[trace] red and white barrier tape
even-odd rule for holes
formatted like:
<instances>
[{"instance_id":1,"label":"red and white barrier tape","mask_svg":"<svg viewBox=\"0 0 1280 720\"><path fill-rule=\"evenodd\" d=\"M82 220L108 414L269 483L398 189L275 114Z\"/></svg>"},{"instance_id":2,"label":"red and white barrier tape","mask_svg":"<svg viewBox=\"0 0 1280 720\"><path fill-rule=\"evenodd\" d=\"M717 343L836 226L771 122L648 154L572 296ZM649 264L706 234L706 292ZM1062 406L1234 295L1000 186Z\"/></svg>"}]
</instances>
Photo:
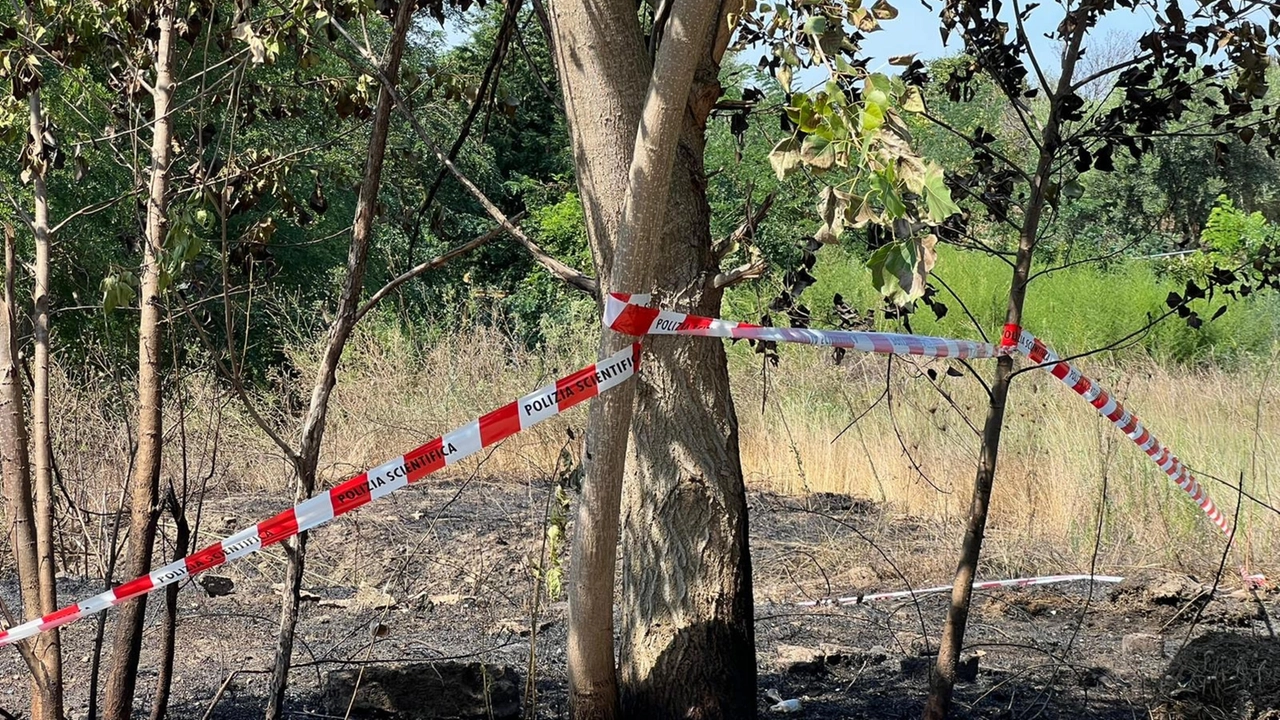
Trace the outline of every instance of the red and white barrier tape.
<instances>
[{"instance_id":1,"label":"red and white barrier tape","mask_svg":"<svg viewBox=\"0 0 1280 720\"><path fill-rule=\"evenodd\" d=\"M1098 385L1068 363L1064 362L1034 335L1016 326L1005 327L1000 345L931 337L877 333L764 327L646 307L650 296L612 293L606 301L604 324L615 331L631 335L685 335L767 340L849 348L882 354L909 354L931 357L988 358L1020 352L1061 380L1090 403L1140 447L1183 490L1229 538L1232 533L1229 522L1178 458L1145 429L1137 418Z\"/></svg>"},{"instance_id":2,"label":"red and white barrier tape","mask_svg":"<svg viewBox=\"0 0 1280 720\"><path fill-rule=\"evenodd\" d=\"M616 386L634 375L638 366L640 346L638 342L601 361L580 370L403 455L348 480L272 518L244 530L198 552L110 590L46 616L0 632L0 646L11 644L69 623L208 570L324 524L371 501L379 499L558 414Z\"/></svg>"},{"instance_id":3,"label":"red and white barrier tape","mask_svg":"<svg viewBox=\"0 0 1280 720\"><path fill-rule=\"evenodd\" d=\"M1076 574L1046 576L975 582L972 587L977 590L982 590L1009 587L1024 587L1086 581L1115 584L1122 582L1125 578L1117 576ZM844 606L876 601L918 597L924 595L943 593L952 591L953 585L945 585L912 590L887 592L798 602L795 606L806 607L829 606Z\"/></svg>"},{"instance_id":4,"label":"red and white barrier tape","mask_svg":"<svg viewBox=\"0 0 1280 720\"><path fill-rule=\"evenodd\" d=\"M651 298L647 295L632 295L613 293L606 299L604 325L616 331L633 336L654 335L684 335L785 342L845 348L881 354L904 354L930 357L989 358L1011 353L1012 349L1003 348L989 343L933 337L887 333L821 330L798 328L767 327L652 308L645 305Z\"/></svg>"},{"instance_id":5,"label":"red and white barrier tape","mask_svg":"<svg viewBox=\"0 0 1280 720\"><path fill-rule=\"evenodd\" d=\"M1178 457L1145 428L1139 418L1128 410L1099 384L1084 375L1078 368L1063 360L1042 341L1024 329L1009 326L1004 333L1003 344L1012 343L1016 334L1018 350L1032 362L1041 366L1092 405L1098 413L1110 421L1146 453L1157 466L1196 503L1215 525L1230 539L1233 532L1225 515Z\"/></svg>"},{"instance_id":6,"label":"red and white barrier tape","mask_svg":"<svg viewBox=\"0 0 1280 720\"><path fill-rule=\"evenodd\" d=\"M239 558L326 523L336 517L400 489L615 386L637 373L641 345L637 342L605 360L596 363L482 417L468 425L349 480L278 515L153 572L47 616L0 631L0 646L8 645L61 626ZM646 307L650 296L613 293L606 300L604 325L618 332L633 335L685 335L786 342L845 348L881 354L904 354L941 358L990 358L1021 351L1076 391L1141 447L1187 493L1226 535L1232 534L1228 522L1180 460L1162 445L1116 400L1028 332L1013 326L1006 328L1001 344L902 334L767 327ZM1101 582L1119 582L1120 578L1070 575L995 581L974 585L979 588L1042 584L1090 579ZM950 586L837 599L833 603L846 604L947 591Z\"/></svg>"}]
</instances>

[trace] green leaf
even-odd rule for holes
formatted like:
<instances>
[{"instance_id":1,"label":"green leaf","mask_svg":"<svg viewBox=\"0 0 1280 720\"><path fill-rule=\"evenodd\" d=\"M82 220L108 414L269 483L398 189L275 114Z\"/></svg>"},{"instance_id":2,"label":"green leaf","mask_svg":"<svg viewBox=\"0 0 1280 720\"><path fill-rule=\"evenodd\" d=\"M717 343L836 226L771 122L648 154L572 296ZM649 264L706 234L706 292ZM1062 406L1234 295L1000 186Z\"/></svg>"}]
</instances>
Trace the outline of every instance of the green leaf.
<instances>
[{"instance_id":1,"label":"green leaf","mask_svg":"<svg viewBox=\"0 0 1280 720\"><path fill-rule=\"evenodd\" d=\"M828 24L826 17L819 15L815 15L808 18L804 25L804 31L809 34L818 35L822 34L827 30Z\"/></svg>"},{"instance_id":2,"label":"green leaf","mask_svg":"<svg viewBox=\"0 0 1280 720\"><path fill-rule=\"evenodd\" d=\"M834 142L820 135L812 134L806 136L802 144L800 154L803 161L818 170L823 171L831 169L835 163L836 157Z\"/></svg>"},{"instance_id":3,"label":"green leaf","mask_svg":"<svg viewBox=\"0 0 1280 720\"><path fill-rule=\"evenodd\" d=\"M871 271L873 284L882 295L900 308L924 296L928 274L936 261L935 247L937 240L933 234L923 236L892 242L878 249L868 260L866 264Z\"/></svg>"},{"instance_id":4,"label":"green leaf","mask_svg":"<svg viewBox=\"0 0 1280 720\"><path fill-rule=\"evenodd\" d=\"M783 140L776 144L769 154L769 161L778 179L783 180L799 166L802 160L800 143L794 136Z\"/></svg>"},{"instance_id":5,"label":"green leaf","mask_svg":"<svg viewBox=\"0 0 1280 720\"><path fill-rule=\"evenodd\" d=\"M941 167L931 164L926 171L921 192L926 202L928 218L931 223L938 224L950 217L960 212L960 208L953 202L949 189L946 185L944 176Z\"/></svg>"}]
</instances>

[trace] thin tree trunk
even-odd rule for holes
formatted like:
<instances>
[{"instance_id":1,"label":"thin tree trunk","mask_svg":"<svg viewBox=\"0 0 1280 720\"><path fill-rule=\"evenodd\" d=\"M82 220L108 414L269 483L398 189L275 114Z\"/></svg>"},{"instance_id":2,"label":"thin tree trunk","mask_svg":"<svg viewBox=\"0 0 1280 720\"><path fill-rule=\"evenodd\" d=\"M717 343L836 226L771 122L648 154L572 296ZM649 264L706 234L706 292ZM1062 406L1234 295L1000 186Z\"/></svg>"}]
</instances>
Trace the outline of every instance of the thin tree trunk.
<instances>
[{"instance_id":1,"label":"thin tree trunk","mask_svg":"<svg viewBox=\"0 0 1280 720\"><path fill-rule=\"evenodd\" d=\"M346 282L339 300L337 316L330 331L325 353L317 373L309 409L303 425L299 454L299 499L311 496L315 489L316 475L330 396L336 382L336 370L357 318L374 221L390 119L395 104L390 90L384 86L380 90L375 110L364 177L360 188L347 264ZM277 720L282 716L297 622L307 538L305 533L284 544L288 558L282 602L282 610L269 697L265 715L268 720ZM401 2L397 10L389 46L382 70L384 76L394 83L398 77L401 58L406 44L415 2Z\"/></svg>"},{"instance_id":2,"label":"thin tree trunk","mask_svg":"<svg viewBox=\"0 0 1280 720\"><path fill-rule=\"evenodd\" d=\"M159 668L156 688L149 720L164 720L171 692L176 645L179 583L166 586L163 625L161 631L161 644L159 652ZM174 562L183 558L188 554L191 536L190 527L185 515L185 508L180 504L174 491L170 486L167 503L176 525L176 533L172 555Z\"/></svg>"},{"instance_id":3,"label":"thin tree trunk","mask_svg":"<svg viewBox=\"0 0 1280 720\"><path fill-rule=\"evenodd\" d=\"M148 205L140 298L138 393L139 410L136 455L130 486L130 525L128 547L127 576L142 577L150 571L158 514L158 490L162 453L161 302L161 270L159 256L164 247L168 226L167 207L172 123L170 107L174 89L172 70L174 39L175 0L163 0L156 5L159 34L156 48L153 102L153 134ZM132 715L147 598L145 594L119 607L112 647L113 667L109 677L104 710L105 720L128 720Z\"/></svg>"},{"instance_id":4,"label":"thin tree trunk","mask_svg":"<svg viewBox=\"0 0 1280 720\"><path fill-rule=\"evenodd\" d=\"M1013 361L1010 355L998 360L983 430L979 460L965 533L953 585L952 597L940 642L938 657L930 679L930 689L923 715L924 720L944 720L949 713L956 676L956 670L964 640L973 587L985 532L1002 431ZM1070 88L1087 23L1078 22L1063 58L1062 72L1056 92L1050 96L1050 113L1041 136L1040 151L1021 230L1006 314L1006 324L1020 327L1027 284L1053 169L1061 143L1060 99Z\"/></svg>"},{"instance_id":5,"label":"thin tree trunk","mask_svg":"<svg viewBox=\"0 0 1280 720\"><path fill-rule=\"evenodd\" d=\"M548 9L557 71L574 148L575 176L586 214L588 236L602 298L613 289L610 276L616 235L627 190L629 166L649 78L649 62L633 6L624 1L600 2L590 7L575 0L552 0ZM621 475L626 453L626 426L622 410L630 411L632 386L631 382L592 402L589 412L584 482L575 515L568 586L569 618L567 653L571 715L578 720L612 719L618 716L618 690L615 666L613 606Z\"/></svg>"},{"instance_id":6,"label":"thin tree trunk","mask_svg":"<svg viewBox=\"0 0 1280 720\"><path fill-rule=\"evenodd\" d=\"M37 539L25 410L25 395L20 372L16 362L17 355L16 340L17 334L14 283L15 265L13 228L6 224L4 230L5 270L3 304L0 308L0 472L3 476L5 500L7 504L8 538L14 554L24 614L29 619L42 616ZM32 666L32 708L42 713L49 704L43 666L38 656L40 646L35 640L30 642Z\"/></svg>"},{"instance_id":7,"label":"thin tree trunk","mask_svg":"<svg viewBox=\"0 0 1280 720\"><path fill-rule=\"evenodd\" d=\"M44 157L43 138L45 120L38 89L31 92L28 98L33 155L37 159L37 171L33 173L35 261L35 275L33 292L34 318L34 360L33 395L31 401L34 456L34 509L39 569L41 612L48 615L58 609L54 536L54 501L49 399L49 270L51 237L49 223L49 198L46 184L47 164ZM58 720L63 716L62 668L59 630L42 634L36 644L36 654L44 665L47 682L48 706L41 709L43 717Z\"/></svg>"}]
</instances>

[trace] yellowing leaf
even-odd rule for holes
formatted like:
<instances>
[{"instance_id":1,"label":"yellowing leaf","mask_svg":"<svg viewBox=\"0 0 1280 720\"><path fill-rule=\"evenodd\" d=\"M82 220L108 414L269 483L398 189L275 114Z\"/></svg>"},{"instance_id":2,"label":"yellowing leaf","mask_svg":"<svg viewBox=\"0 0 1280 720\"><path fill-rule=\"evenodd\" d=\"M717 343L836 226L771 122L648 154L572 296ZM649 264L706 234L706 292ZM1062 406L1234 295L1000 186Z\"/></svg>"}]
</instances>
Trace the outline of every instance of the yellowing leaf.
<instances>
[{"instance_id":1,"label":"yellowing leaf","mask_svg":"<svg viewBox=\"0 0 1280 720\"><path fill-rule=\"evenodd\" d=\"M823 171L831 169L835 163L836 157L834 144L830 140L819 135L807 135L803 141L800 152L801 158L804 162L818 170Z\"/></svg>"},{"instance_id":2,"label":"yellowing leaf","mask_svg":"<svg viewBox=\"0 0 1280 720\"><path fill-rule=\"evenodd\" d=\"M821 191L817 208L820 216L821 224L814 236L818 241L827 244L837 243L844 228L845 219L851 195L828 185Z\"/></svg>"},{"instance_id":3,"label":"yellowing leaf","mask_svg":"<svg viewBox=\"0 0 1280 720\"><path fill-rule=\"evenodd\" d=\"M909 86L903 93L900 101L902 109L909 112L918 113L924 113L926 110L922 94L918 88L914 86Z\"/></svg>"},{"instance_id":4,"label":"yellowing leaf","mask_svg":"<svg viewBox=\"0 0 1280 720\"><path fill-rule=\"evenodd\" d=\"M878 0L872 7L872 12L877 19L882 20L892 20L898 16L898 10L885 0Z\"/></svg>"},{"instance_id":5,"label":"yellowing leaf","mask_svg":"<svg viewBox=\"0 0 1280 720\"><path fill-rule=\"evenodd\" d=\"M769 154L769 162L779 180L784 179L799 166L802 161L800 143L793 137L789 137L776 144Z\"/></svg>"}]
</instances>

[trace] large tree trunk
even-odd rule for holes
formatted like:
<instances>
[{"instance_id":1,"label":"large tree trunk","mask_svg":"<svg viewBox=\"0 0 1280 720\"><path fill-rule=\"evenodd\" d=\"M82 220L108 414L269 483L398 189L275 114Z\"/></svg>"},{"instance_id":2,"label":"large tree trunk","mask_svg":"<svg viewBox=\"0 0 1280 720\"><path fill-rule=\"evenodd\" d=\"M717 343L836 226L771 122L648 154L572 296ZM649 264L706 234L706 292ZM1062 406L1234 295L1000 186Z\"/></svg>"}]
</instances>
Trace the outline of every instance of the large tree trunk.
<instances>
[{"instance_id":1,"label":"large tree trunk","mask_svg":"<svg viewBox=\"0 0 1280 720\"><path fill-rule=\"evenodd\" d=\"M739 455L737 419L731 395L725 350L721 341L680 337L654 337L648 345L651 358L637 381L629 467L622 500L623 588L622 598L621 703L625 718L753 719L756 713L756 677L753 606L745 492ZM722 293L711 284L719 268L713 253L703 164L704 120L720 90L713 70L704 66L700 84L696 82L671 189L662 251L656 262L657 292L680 310L708 316L719 316Z\"/></svg>"},{"instance_id":2,"label":"large tree trunk","mask_svg":"<svg viewBox=\"0 0 1280 720\"><path fill-rule=\"evenodd\" d=\"M40 603L43 615L58 610L54 537L54 502L49 399L49 274L50 252L49 200L46 182L47 165L44 158L43 135L45 120L38 89L28 97L33 156L37 158L38 170L33 174L35 259L35 273L33 293L34 352L33 395L31 400L34 459L34 510L39 561ZM55 629L36 641L36 653L44 666L49 706L41 708L41 715L52 720L60 720L63 714L62 669L59 631Z\"/></svg>"},{"instance_id":3,"label":"large tree trunk","mask_svg":"<svg viewBox=\"0 0 1280 720\"><path fill-rule=\"evenodd\" d=\"M172 123L170 107L174 91L173 66L175 0L161 0L156 7L159 35L156 47L153 101L153 135L144 256L140 298L138 391L139 401L136 458L130 484L130 524L128 550L127 575L134 578L146 575L150 570L159 510L157 500L162 448L162 393L161 356L163 341L161 326L161 269L159 257L164 248L168 227L167 207ZM128 720L132 714L147 598L145 594L120 606L112 646L113 666L108 683L104 712L105 720Z\"/></svg>"},{"instance_id":4,"label":"large tree trunk","mask_svg":"<svg viewBox=\"0 0 1280 720\"><path fill-rule=\"evenodd\" d=\"M390 118L395 105L390 88L383 86L380 90L375 110L364 176L359 193L347 263L346 281L339 301L337 316L330 330L325 352L316 377L309 409L303 425L299 453L299 500L311 496L315 491L316 475L330 397L336 382L336 371L344 349L357 320L371 236L374 223ZM268 720L278 720L283 712L298 615L306 546L306 532L284 544L288 558L282 601L282 609L269 696L265 716ZM401 2L397 10L389 46L382 68L383 75L391 82L396 81L412 18L415 2Z\"/></svg>"},{"instance_id":5,"label":"large tree trunk","mask_svg":"<svg viewBox=\"0 0 1280 720\"><path fill-rule=\"evenodd\" d=\"M638 389L643 417L637 419L635 473L628 492L624 610L623 709L633 717L751 717L754 713L755 673L745 509L733 412L722 345L655 341L649 380ZM551 16L557 64L574 144L577 175L602 292L660 290L703 312L718 313L719 292L704 292L715 270L710 251L709 216L702 179L703 123L710 108L705 90L715 84L715 66L703 61L724 52L716 19L724 16L720 3L694 0L673 5L652 74L634 11L627 3L553 3ZM618 704L613 656L613 589L622 475L635 386L620 389L592 403L587 444L587 477L577 511L571 563L569 665L572 710L576 719L616 717ZM630 341L607 331L602 335L602 356ZM704 71L690 108L690 90L695 68Z\"/></svg>"},{"instance_id":6,"label":"large tree trunk","mask_svg":"<svg viewBox=\"0 0 1280 720\"><path fill-rule=\"evenodd\" d=\"M924 720L944 720L949 714L959 659L963 644L973 587L985 532L1013 363L1011 355L998 360L983 431L978 465L966 528L953 585L951 600L941 639L937 660L930 679L930 690L923 714ZM1028 280L1055 164L1062 141L1061 98L1069 91L1087 23L1077 22L1063 57L1062 71L1056 92L1050 96L1050 113L1040 137L1040 150L1021 229L1006 313L1006 324L1020 328Z\"/></svg>"}]
</instances>

